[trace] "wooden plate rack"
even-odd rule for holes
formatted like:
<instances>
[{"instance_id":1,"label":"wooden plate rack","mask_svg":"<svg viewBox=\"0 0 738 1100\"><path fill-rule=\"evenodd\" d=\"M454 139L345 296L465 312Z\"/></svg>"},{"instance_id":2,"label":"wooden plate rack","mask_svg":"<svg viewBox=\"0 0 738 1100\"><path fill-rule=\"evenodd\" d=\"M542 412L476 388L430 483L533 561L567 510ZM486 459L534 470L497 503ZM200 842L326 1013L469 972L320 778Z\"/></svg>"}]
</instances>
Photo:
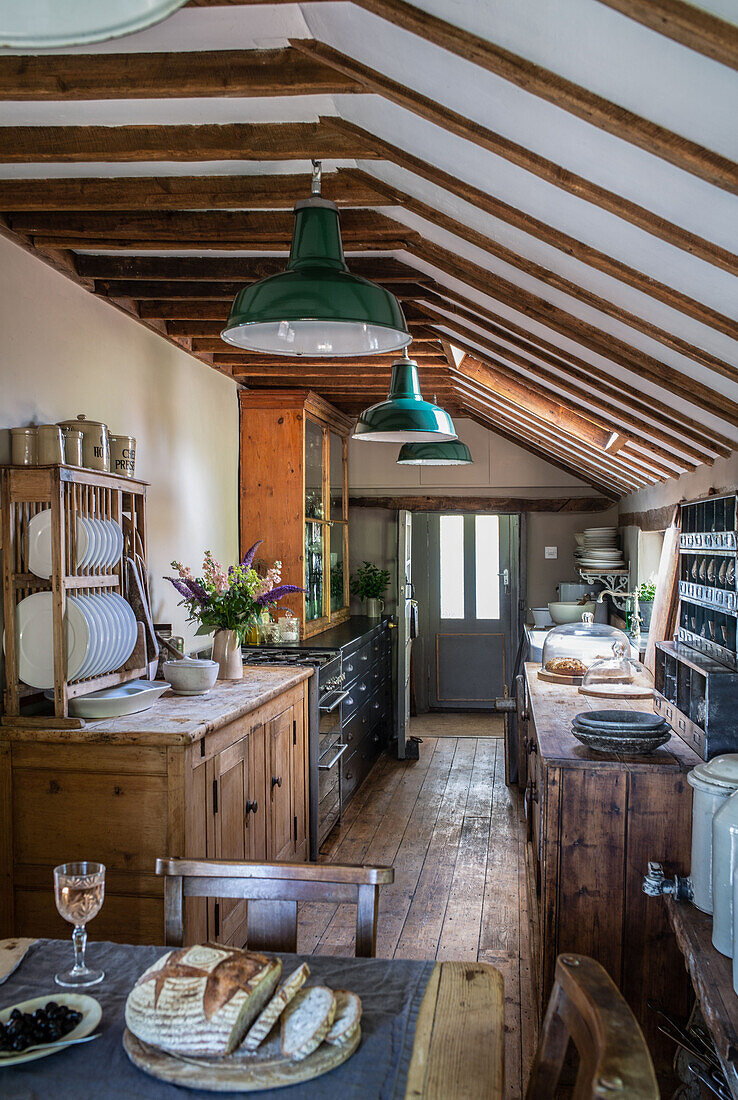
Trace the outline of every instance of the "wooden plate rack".
<instances>
[{"instance_id":1,"label":"wooden plate rack","mask_svg":"<svg viewBox=\"0 0 738 1100\"><path fill-rule=\"evenodd\" d=\"M145 511L147 483L115 475L63 465L36 467L0 466L2 571L5 638L5 683L3 724L44 726L83 725L82 720L69 718L68 705L71 698L147 676L143 623L139 623L137 644L124 666L108 674L69 682L67 678L66 632L63 628L67 597L70 593L91 594L103 590L127 596L123 562L126 556L133 557L136 550L147 561ZM23 716L22 705L32 696L38 697L39 689L25 685L18 678L16 608L29 594L42 591L53 592L52 611L54 670L54 716ZM76 516L116 520L124 530L123 556L113 569L105 570L98 566L77 568ZM28 564L28 526L33 516L45 509L51 509L52 574L48 581L31 573Z\"/></svg>"}]
</instances>

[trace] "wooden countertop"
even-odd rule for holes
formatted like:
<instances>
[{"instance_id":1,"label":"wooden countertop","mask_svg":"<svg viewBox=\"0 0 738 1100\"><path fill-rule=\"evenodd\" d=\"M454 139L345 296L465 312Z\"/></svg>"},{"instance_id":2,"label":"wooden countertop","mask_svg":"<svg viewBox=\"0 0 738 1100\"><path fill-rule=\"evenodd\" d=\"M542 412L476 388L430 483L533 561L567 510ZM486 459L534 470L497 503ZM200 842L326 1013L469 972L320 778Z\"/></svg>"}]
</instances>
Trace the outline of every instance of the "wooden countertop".
<instances>
[{"instance_id":1,"label":"wooden countertop","mask_svg":"<svg viewBox=\"0 0 738 1100\"><path fill-rule=\"evenodd\" d=\"M732 973L732 961L718 952L712 945L712 918L687 902L675 902L670 896L664 899L669 917L706 1022L712 1035L716 1049L733 1095L738 1098L738 998L733 990Z\"/></svg>"},{"instance_id":2,"label":"wooden countertop","mask_svg":"<svg viewBox=\"0 0 738 1100\"><path fill-rule=\"evenodd\" d=\"M219 681L211 691L201 696L178 696L169 690L148 710L135 714L110 719L88 720L82 729L56 729L4 726L0 730L0 740L16 742L92 743L164 745L168 746L192 744L218 729L250 713L309 678L313 673L311 666L245 666L243 679L239 681Z\"/></svg>"},{"instance_id":3,"label":"wooden countertop","mask_svg":"<svg viewBox=\"0 0 738 1100\"><path fill-rule=\"evenodd\" d=\"M675 734L660 748L648 756L633 757L615 753L601 753L590 750L578 742L571 732L572 720L581 711L609 709L628 711L651 711L654 707L649 699L601 699L580 694L576 686L560 685L541 680L537 674L539 663L526 663L525 669L529 710L536 729L541 753L547 760L569 766L588 764L621 768L625 765L631 770L660 768L688 770L703 761Z\"/></svg>"}]
</instances>

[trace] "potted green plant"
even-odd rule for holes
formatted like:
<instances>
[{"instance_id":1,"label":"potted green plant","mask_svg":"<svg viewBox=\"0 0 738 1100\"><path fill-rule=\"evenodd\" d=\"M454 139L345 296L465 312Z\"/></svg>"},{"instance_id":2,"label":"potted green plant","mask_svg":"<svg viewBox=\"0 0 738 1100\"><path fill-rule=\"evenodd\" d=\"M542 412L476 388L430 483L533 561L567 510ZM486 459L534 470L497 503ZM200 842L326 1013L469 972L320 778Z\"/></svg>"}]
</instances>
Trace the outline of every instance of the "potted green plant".
<instances>
[{"instance_id":1,"label":"potted green plant","mask_svg":"<svg viewBox=\"0 0 738 1100\"><path fill-rule=\"evenodd\" d=\"M351 592L367 602L367 615L371 618L380 618L384 609L384 602L382 598L390 582L390 574L388 570L381 569L368 561L364 561L351 577Z\"/></svg>"},{"instance_id":2,"label":"potted green plant","mask_svg":"<svg viewBox=\"0 0 738 1100\"><path fill-rule=\"evenodd\" d=\"M641 617L641 629L644 633L649 631L656 588L655 583L650 579L638 585L637 592Z\"/></svg>"}]
</instances>

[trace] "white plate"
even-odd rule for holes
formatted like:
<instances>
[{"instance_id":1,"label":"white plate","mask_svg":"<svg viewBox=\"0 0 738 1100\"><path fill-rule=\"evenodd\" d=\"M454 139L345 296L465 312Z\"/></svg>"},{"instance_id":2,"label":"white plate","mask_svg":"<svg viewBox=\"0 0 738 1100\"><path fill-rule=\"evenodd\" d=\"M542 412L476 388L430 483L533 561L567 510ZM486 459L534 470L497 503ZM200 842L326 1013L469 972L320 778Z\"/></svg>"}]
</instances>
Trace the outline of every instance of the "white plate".
<instances>
[{"instance_id":1,"label":"white plate","mask_svg":"<svg viewBox=\"0 0 738 1100\"><path fill-rule=\"evenodd\" d=\"M105 522L112 541L112 548L111 555L107 563L109 569L114 567L119 561L121 557L123 549L123 534L120 525L115 520L106 520Z\"/></svg>"},{"instance_id":2,"label":"white plate","mask_svg":"<svg viewBox=\"0 0 738 1100\"><path fill-rule=\"evenodd\" d=\"M112 556L113 550L113 546L112 535L107 525L106 521L99 519L94 520L100 539L100 551L98 559L95 564L103 570Z\"/></svg>"},{"instance_id":3,"label":"white plate","mask_svg":"<svg viewBox=\"0 0 738 1100\"><path fill-rule=\"evenodd\" d=\"M99 596L100 608L105 618L106 628L105 659L101 668L101 672L108 672L116 670L120 665L126 639L126 626L121 612L110 593L106 593Z\"/></svg>"},{"instance_id":4,"label":"white plate","mask_svg":"<svg viewBox=\"0 0 738 1100\"><path fill-rule=\"evenodd\" d=\"M87 621L90 632L90 640L87 656L77 675L77 679L83 679L94 674L94 666L99 659L102 647L101 622L89 606L89 597L82 595L70 595L67 599L79 607Z\"/></svg>"},{"instance_id":5,"label":"white plate","mask_svg":"<svg viewBox=\"0 0 738 1100\"><path fill-rule=\"evenodd\" d=\"M33 516L29 522L27 532L28 562L29 570L36 576L48 579L52 574L50 530L51 526L51 509L46 509Z\"/></svg>"},{"instance_id":6,"label":"white plate","mask_svg":"<svg viewBox=\"0 0 738 1100\"><path fill-rule=\"evenodd\" d=\"M123 613L124 618L128 625L128 633L126 637L126 643L123 654L116 667L120 667L128 658L131 654L135 646L137 638L137 622L133 611L128 602L116 593L110 593L110 598L114 600Z\"/></svg>"},{"instance_id":7,"label":"white plate","mask_svg":"<svg viewBox=\"0 0 738 1100\"><path fill-rule=\"evenodd\" d=\"M27 685L41 689L54 687L53 634L52 592L39 592L28 596L19 603L16 609L17 635L17 650L19 677ZM87 621L78 607L68 601L65 619L67 646L67 676L70 681L76 678L86 659L90 642L90 633ZM2 643L5 650L5 635Z\"/></svg>"},{"instance_id":8,"label":"white plate","mask_svg":"<svg viewBox=\"0 0 738 1100\"><path fill-rule=\"evenodd\" d=\"M46 995L14 1004L0 1011L0 1022L7 1023L13 1010L17 1008L22 1012L32 1013L38 1008L43 1008L50 1000L82 1013L82 1018L76 1027L59 1040L59 1047L51 1046L41 1050L30 1049L10 1055L0 1054L0 1068L18 1065L52 1055L64 1049L63 1042L75 1039L79 1039L91 1034L99 1024L103 1012L98 1001L87 995L82 994L60 993L55 990Z\"/></svg>"},{"instance_id":9,"label":"white plate","mask_svg":"<svg viewBox=\"0 0 738 1100\"><path fill-rule=\"evenodd\" d=\"M90 517L83 517L89 533L90 541L90 546L83 563L86 568L93 568L97 565L101 550L101 538L99 529L96 521Z\"/></svg>"},{"instance_id":10,"label":"white plate","mask_svg":"<svg viewBox=\"0 0 738 1100\"><path fill-rule=\"evenodd\" d=\"M81 696L69 701L70 715L93 719L116 717L135 713L149 709L169 687L169 683L136 680L122 685Z\"/></svg>"},{"instance_id":11,"label":"white plate","mask_svg":"<svg viewBox=\"0 0 738 1100\"><path fill-rule=\"evenodd\" d=\"M92 554L94 547L94 541L92 531L92 526L88 518L78 514L76 523L77 545L77 558L76 565L77 569L84 568Z\"/></svg>"}]
</instances>

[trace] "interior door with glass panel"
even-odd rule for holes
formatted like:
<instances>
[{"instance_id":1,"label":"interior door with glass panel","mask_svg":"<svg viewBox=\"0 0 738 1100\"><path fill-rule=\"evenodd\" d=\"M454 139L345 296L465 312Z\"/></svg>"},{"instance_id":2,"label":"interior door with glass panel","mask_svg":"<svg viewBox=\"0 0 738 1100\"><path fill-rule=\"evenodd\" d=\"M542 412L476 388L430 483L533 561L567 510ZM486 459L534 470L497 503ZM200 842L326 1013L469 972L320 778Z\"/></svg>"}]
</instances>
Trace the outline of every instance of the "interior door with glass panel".
<instances>
[{"instance_id":1,"label":"interior door with glass panel","mask_svg":"<svg viewBox=\"0 0 738 1100\"><path fill-rule=\"evenodd\" d=\"M440 514L431 517L429 536L430 599L429 620L431 639L429 700L431 708L460 710L489 709L495 698L504 695L511 648L511 571L513 530L510 517L485 514L468 515Z\"/></svg>"},{"instance_id":2,"label":"interior door with glass panel","mask_svg":"<svg viewBox=\"0 0 738 1100\"><path fill-rule=\"evenodd\" d=\"M348 504L346 452L347 439L306 416L305 429L305 619L307 623L327 626L335 615L348 611L349 598L348 577L345 564L348 559Z\"/></svg>"},{"instance_id":3,"label":"interior door with glass panel","mask_svg":"<svg viewBox=\"0 0 738 1100\"><path fill-rule=\"evenodd\" d=\"M412 514L406 510L400 510L398 514L398 581L397 656L396 727L397 731L398 759L405 759L407 739L409 735L410 702L411 650L412 646L411 631L412 606L414 598L414 591L412 581Z\"/></svg>"}]
</instances>

